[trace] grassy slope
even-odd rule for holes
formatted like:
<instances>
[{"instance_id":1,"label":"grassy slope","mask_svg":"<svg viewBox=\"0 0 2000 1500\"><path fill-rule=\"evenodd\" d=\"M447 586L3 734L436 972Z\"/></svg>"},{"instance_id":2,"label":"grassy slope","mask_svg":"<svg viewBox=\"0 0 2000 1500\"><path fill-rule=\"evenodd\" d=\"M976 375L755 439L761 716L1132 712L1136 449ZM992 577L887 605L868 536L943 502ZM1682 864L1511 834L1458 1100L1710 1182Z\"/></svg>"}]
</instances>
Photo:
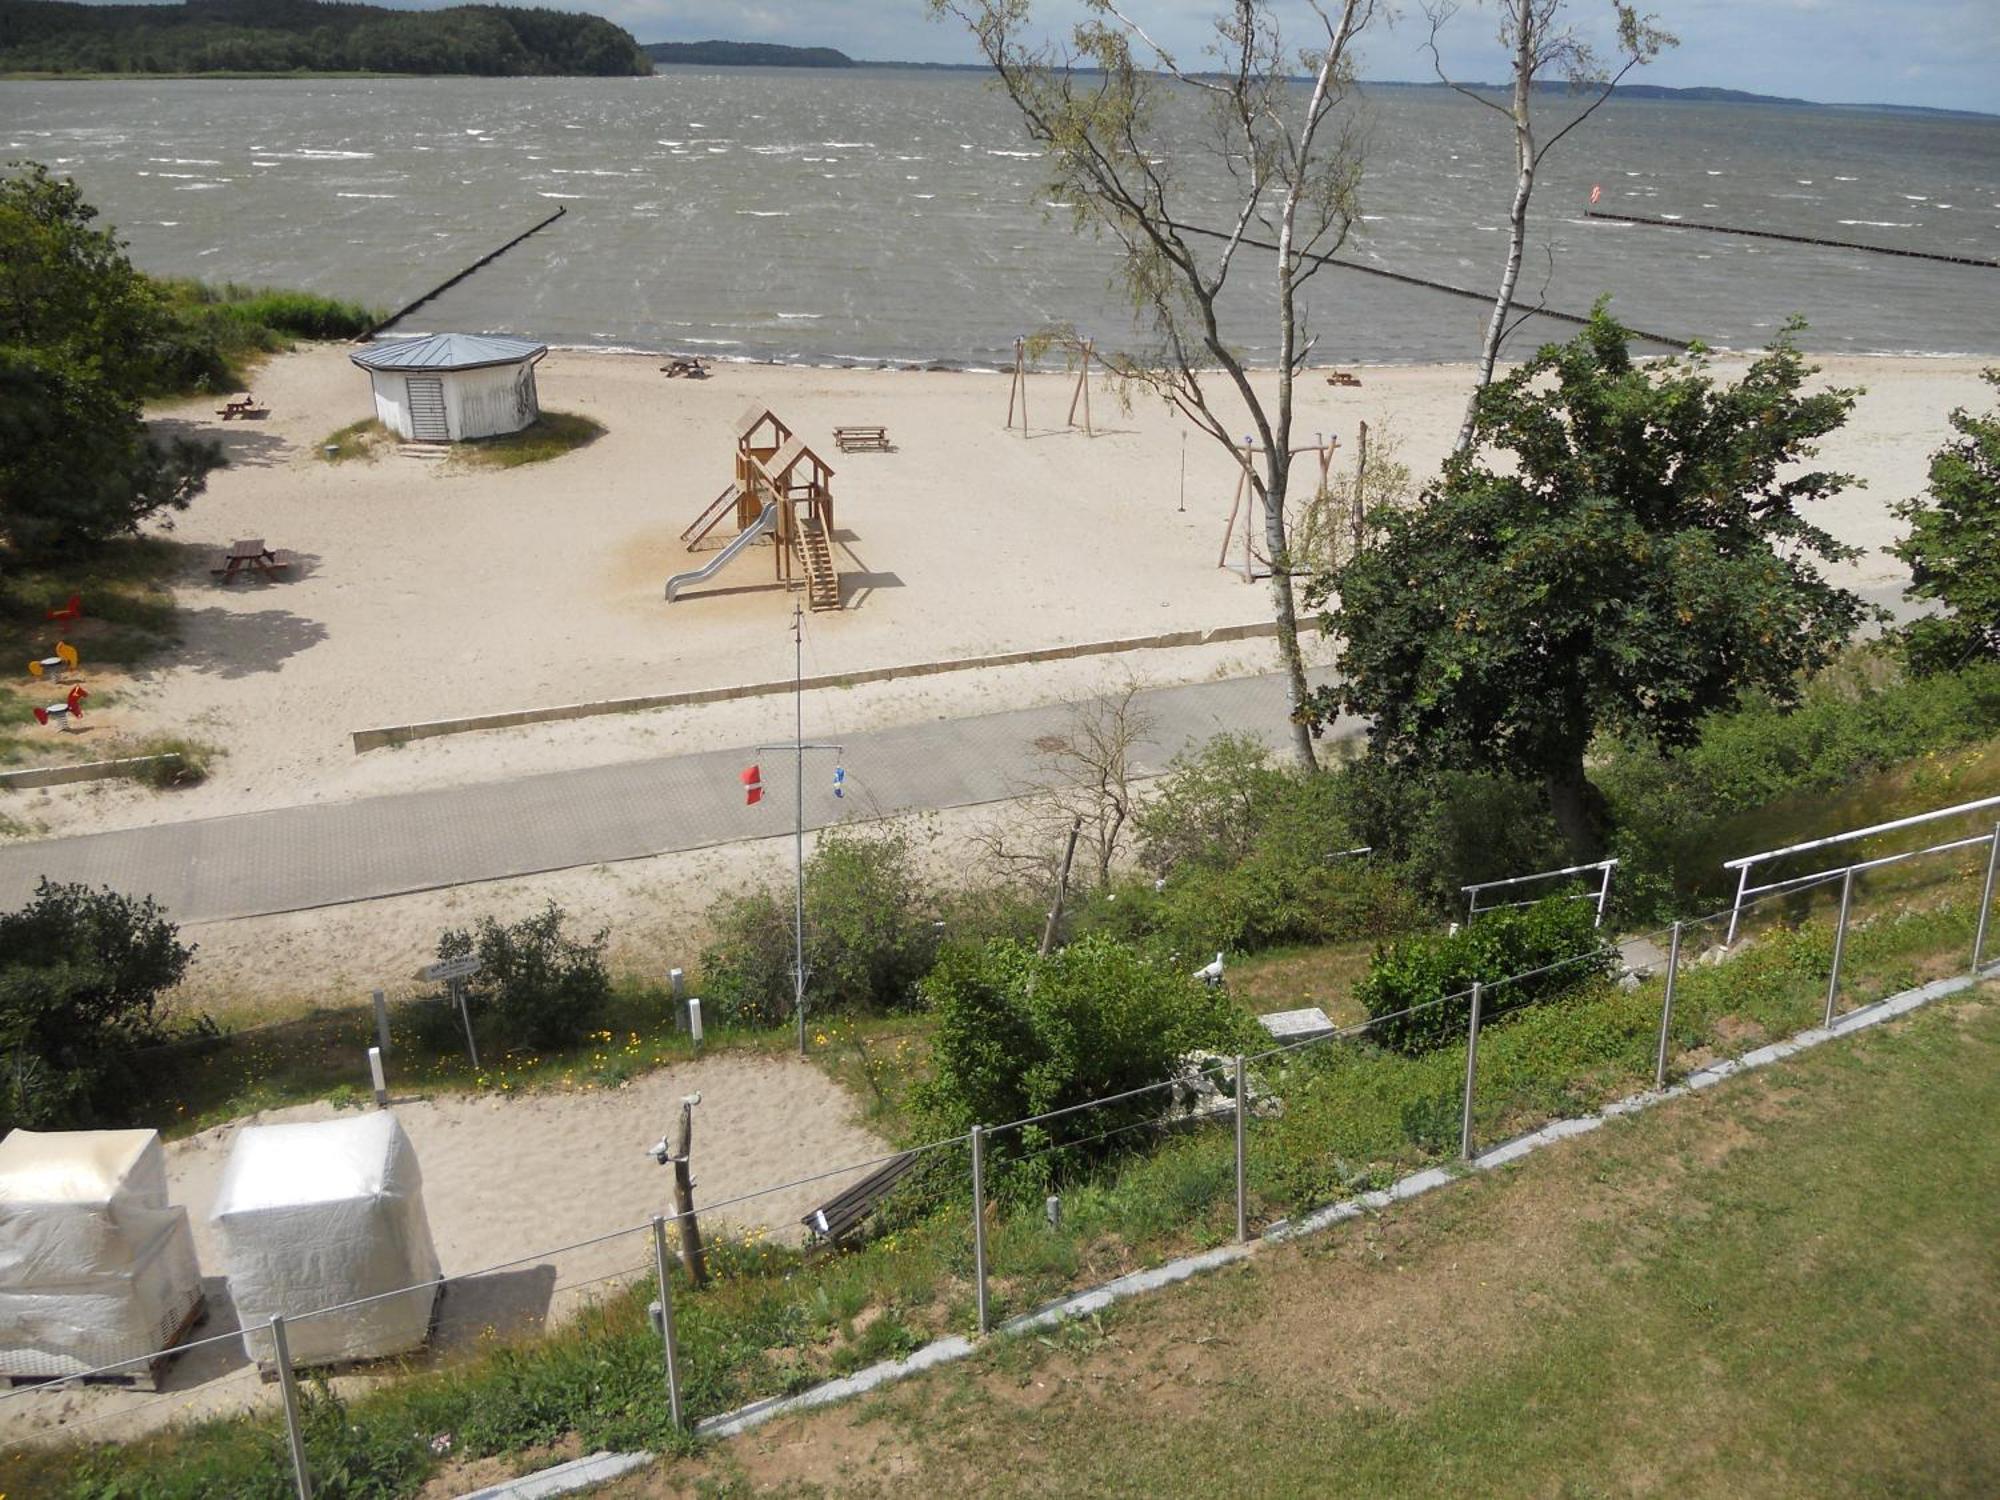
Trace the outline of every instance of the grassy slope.
<instances>
[{"instance_id":1,"label":"grassy slope","mask_svg":"<svg viewBox=\"0 0 2000 1500\"><path fill-rule=\"evenodd\" d=\"M867 1403L784 1424L718 1451L697 1481L703 1493L1044 1493L1445 1494L1982 1495L2000 1492L2000 1296L2000 998L1990 986L1981 999L1948 1006L1630 1121L1510 1169L1118 1311L1094 1327L1010 1346ZM627 1485L625 1495L683 1493L684 1468Z\"/></svg>"}]
</instances>

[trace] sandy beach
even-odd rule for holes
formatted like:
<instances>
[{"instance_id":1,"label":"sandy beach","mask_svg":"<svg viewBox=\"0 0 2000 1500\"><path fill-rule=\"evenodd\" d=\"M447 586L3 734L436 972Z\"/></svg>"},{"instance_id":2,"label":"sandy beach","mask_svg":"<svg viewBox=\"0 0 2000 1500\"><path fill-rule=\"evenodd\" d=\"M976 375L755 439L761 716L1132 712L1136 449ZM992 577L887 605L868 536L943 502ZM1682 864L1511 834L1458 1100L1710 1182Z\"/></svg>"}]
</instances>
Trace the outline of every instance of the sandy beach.
<instances>
[{"instance_id":1,"label":"sandy beach","mask_svg":"<svg viewBox=\"0 0 2000 1500\"><path fill-rule=\"evenodd\" d=\"M93 674L117 701L89 722L93 756L152 732L186 733L223 747L207 784L167 795L116 782L3 794L0 809L35 838L359 797L743 744L790 729L786 700L768 697L463 735L356 755L351 732L378 725L790 678L792 601L759 548L670 605L661 598L664 578L713 554L688 554L678 535L730 479L735 418L754 403L771 407L832 464L844 609L807 616L804 672L829 673L1267 620L1267 594L1217 565L1236 478L1229 457L1151 397L1122 406L1101 383L1094 389L1095 437L1062 425L1075 377L1055 371L1030 377L1028 437L1005 427L1009 383L996 375L718 364L708 380L665 380L653 356L555 351L538 368L543 408L589 415L607 430L594 444L548 463L497 471L385 452L376 461L325 462L319 445L372 410L367 381L337 344L274 358L253 381L267 421L222 424L209 400L161 407L162 427L218 437L233 459L170 532L186 549L183 641L135 675ZM762 877L783 851L751 845L190 931L202 944L189 995L253 1011L357 991L426 954L444 917L528 908L550 894L620 930L613 948L634 962L681 961L633 929L682 926L723 887ZM1900 592L1892 503L1917 492L1952 407L1985 399L1975 359L1828 359L1817 382L1867 388L1820 461L1866 480L1813 517L1865 554L1839 575L1883 601ZM1146 686L1270 670L1270 643L1252 641L898 679L807 695L808 736L1082 698L1131 680ZM1395 434L1414 475L1433 473L1453 434L1470 377L1465 366L1362 367L1359 388L1301 380L1300 441L1337 436L1336 471L1353 463L1358 424ZM261 536L301 558L291 578L219 585L206 572L210 554L239 536ZM894 452L840 454L833 426L886 423Z\"/></svg>"}]
</instances>

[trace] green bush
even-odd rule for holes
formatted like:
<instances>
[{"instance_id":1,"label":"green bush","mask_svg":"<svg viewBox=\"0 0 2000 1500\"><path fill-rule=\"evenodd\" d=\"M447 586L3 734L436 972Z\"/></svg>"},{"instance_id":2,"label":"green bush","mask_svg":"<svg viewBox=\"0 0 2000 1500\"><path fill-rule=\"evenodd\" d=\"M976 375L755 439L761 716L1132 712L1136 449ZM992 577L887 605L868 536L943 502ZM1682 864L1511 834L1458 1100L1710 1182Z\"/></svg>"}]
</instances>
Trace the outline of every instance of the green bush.
<instances>
[{"instance_id":1,"label":"green bush","mask_svg":"<svg viewBox=\"0 0 2000 1500\"><path fill-rule=\"evenodd\" d=\"M1372 1039L1407 1052L1425 1052L1463 1037L1469 1021L1470 997L1427 1004L1469 989L1475 981L1491 986L1486 1002L1488 1015L1510 1012L1569 992L1615 971L1618 952L1595 927L1593 904L1553 895L1531 907L1487 913L1452 933L1411 936L1379 952L1356 991L1356 999L1379 1024L1371 1029Z\"/></svg>"},{"instance_id":2,"label":"green bush","mask_svg":"<svg viewBox=\"0 0 2000 1500\"><path fill-rule=\"evenodd\" d=\"M918 1110L933 1133L958 1134L976 1123L998 1125L1170 1079L1187 1053L1201 1049L1228 1051L1247 1042L1255 1024L1219 991L1200 986L1182 971L1099 934L1086 936L1043 959L1023 943L995 942L978 949L955 946L946 951L922 987L937 1024L932 1039L934 1077L913 1091ZM1160 1116L1170 1100L1161 1092L1005 1135L994 1143L1001 1154L1027 1155L1049 1145L1077 1143L1128 1122Z\"/></svg>"},{"instance_id":3,"label":"green bush","mask_svg":"<svg viewBox=\"0 0 2000 1500\"><path fill-rule=\"evenodd\" d=\"M1249 857L1270 820L1304 778L1272 765L1270 751L1254 736L1222 734L1207 741L1195 751L1181 751L1134 814L1140 865L1162 875L1188 866L1227 870Z\"/></svg>"},{"instance_id":4,"label":"green bush","mask_svg":"<svg viewBox=\"0 0 2000 1500\"><path fill-rule=\"evenodd\" d=\"M813 1009L821 1013L909 1008L917 1003L917 985L937 952L938 935L929 911L932 901L916 872L909 834L902 829L862 832L837 828L824 831L805 867L806 959ZM767 889L723 898L707 914L713 938L701 956L704 999L717 1015L747 1024L775 1024L791 1014L794 1000L794 893Z\"/></svg>"},{"instance_id":5,"label":"green bush","mask_svg":"<svg viewBox=\"0 0 2000 1500\"><path fill-rule=\"evenodd\" d=\"M1690 895L1713 898L1726 892L1719 859L1741 850L1712 847L1730 820L1794 797L1837 791L1868 775L1935 750L1948 749L2000 733L2000 662L1977 661L1956 671L1920 678L1905 677L1885 652L1857 650L1804 686L1798 704L1787 708L1761 695L1748 695L1735 710L1705 720L1699 740L1682 751L1664 752L1650 745L1616 741L1601 746L1598 780L1611 806L1614 828L1612 852L1622 860L1613 895L1622 913L1650 919L1666 915Z\"/></svg>"},{"instance_id":6,"label":"green bush","mask_svg":"<svg viewBox=\"0 0 2000 1500\"><path fill-rule=\"evenodd\" d=\"M113 1104L129 1078L132 1049L165 1040L167 1033L158 998L180 981L195 948L182 944L157 902L43 879L27 907L0 915L0 1135L13 1127L42 1128L89 1125Z\"/></svg>"},{"instance_id":7,"label":"green bush","mask_svg":"<svg viewBox=\"0 0 2000 1500\"><path fill-rule=\"evenodd\" d=\"M591 1029L610 998L611 985L602 959L608 933L602 929L586 942L565 936L566 912L552 900L540 913L504 926L488 915L473 929L453 929L441 934L436 951L440 960L476 954L482 966L468 984L468 996L497 1018L510 1037L533 1047L555 1047L575 1042Z\"/></svg>"}]
</instances>

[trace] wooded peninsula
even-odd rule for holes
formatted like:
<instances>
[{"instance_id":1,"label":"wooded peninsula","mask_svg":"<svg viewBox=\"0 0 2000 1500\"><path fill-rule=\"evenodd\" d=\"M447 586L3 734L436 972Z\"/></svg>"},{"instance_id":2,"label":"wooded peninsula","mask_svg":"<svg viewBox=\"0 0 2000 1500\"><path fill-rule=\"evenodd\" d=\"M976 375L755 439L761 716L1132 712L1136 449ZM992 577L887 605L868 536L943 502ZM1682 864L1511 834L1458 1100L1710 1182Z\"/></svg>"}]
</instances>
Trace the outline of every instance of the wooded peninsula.
<instances>
[{"instance_id":1,"label":"wooded peninsula","mask_svg":"<svg viewBox=\"0 0 2000 1500\"><path fill-rule=\"evenodd\" d=\"M630 34L601 17L546 9L472 4L431 11L394 10L372 5L293 0L192 0L179 4L96 5L47 0L0 0L0 72L150 74L353 72L503 76L543 75L644 76L654 67Z\"/></svg>"}]
</instances>

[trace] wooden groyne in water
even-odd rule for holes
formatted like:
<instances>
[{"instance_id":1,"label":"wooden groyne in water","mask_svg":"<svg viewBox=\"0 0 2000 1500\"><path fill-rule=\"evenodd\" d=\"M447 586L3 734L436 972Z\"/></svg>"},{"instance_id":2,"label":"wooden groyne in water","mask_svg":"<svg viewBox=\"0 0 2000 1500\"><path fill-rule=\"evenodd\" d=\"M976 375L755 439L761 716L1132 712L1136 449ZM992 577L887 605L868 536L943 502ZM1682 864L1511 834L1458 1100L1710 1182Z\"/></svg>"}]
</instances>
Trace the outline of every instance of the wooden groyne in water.
<instances>
[{"instance_id":1,"label":"wooden groyne in water","mask_svg":"<svg viewBox=\"0 0 2000 1500\"><path fill-rule=\"evenodd\" d=\"M492 262L512 248L564 216L567 205L559 205L554 212L430 289L357 337L355 343L365 343L403 319L415 310Z\"/></svg>"},{"instance_id":2,"label":"wooden groyne in water","mask_svg":"<svg viewBox=\"0 0 2000 1500\"><path fill-rule=\"evenodd\" d=\"M1489 305L1495 301L1495 294L1323 254L1302 251L1300 257L1331 268L1357 272ZM1589 316L1539 306L1530 307L1517 300L1510 310L1521 314L1547 318L1577 326L1588 326ZM1634 339L1684 351L1693 347L1690 340L1628 327L1626 331ZM1221 240L1229 237L1222 232L1176 222L1171 228ZM1243 246L1275 252L1279 248L1274 244L1245 237L1237 242Z\"/></svg>"},{"instance_id":3,"label":"wooden groyne in water","mask_svg":"<svg viewBox=\"0 0 2000 1500\"><path fill-rule=\"evenodd\" d=\"M1765 230L1711 224L1680 219L1670 219L1615 213L1589 209L1585 212L1588 219L1627 223L1649 227L1692 230L1759 238L1826 248L1835 248L1944 263L2000 270L2000 260L1851 242Z\"/></svg>"}]
</instances>

